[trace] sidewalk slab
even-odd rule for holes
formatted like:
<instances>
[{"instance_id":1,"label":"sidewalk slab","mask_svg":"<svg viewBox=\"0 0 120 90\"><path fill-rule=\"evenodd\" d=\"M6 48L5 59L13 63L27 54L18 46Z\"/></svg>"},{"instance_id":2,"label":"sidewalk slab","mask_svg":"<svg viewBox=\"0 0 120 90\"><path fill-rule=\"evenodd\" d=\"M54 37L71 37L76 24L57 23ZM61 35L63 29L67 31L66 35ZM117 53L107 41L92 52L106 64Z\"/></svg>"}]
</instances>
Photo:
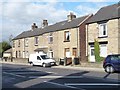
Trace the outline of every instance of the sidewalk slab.
<instances>
[{"instance_id":1,"label":"sidewalk slab","mask_svg":"<svg viewBox=\"0 0 120 90\"><path fill-rule=\"evenodd\" d=\"M78 67L74 66L55 66L52 68L61 68L66 69L79 70L92 71L104 72L104 69L102 68L90 67L84 67L78 66L80 67L76 66Z\"/></svg>"}]
</instances>

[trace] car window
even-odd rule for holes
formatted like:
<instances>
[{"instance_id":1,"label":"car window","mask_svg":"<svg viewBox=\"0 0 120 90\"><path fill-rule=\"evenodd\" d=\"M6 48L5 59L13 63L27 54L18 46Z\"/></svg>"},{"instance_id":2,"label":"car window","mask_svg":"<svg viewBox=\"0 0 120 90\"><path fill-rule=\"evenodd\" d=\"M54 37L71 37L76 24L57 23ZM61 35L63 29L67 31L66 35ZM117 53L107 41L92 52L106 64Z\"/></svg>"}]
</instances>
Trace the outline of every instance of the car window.
<instances>
[{"instance_id":1,"label":"car window","mask_svg":"<svg viewBox=\"0 0 120 90\"><path fill-rule=\"evenodd\" d=\"M37 60L41 60L42 59L38 56L37 55Z\"/></svg>"},{"instance_id":2,"label":"car window","mask_svg":"<svg viewBox=\"0 0 120 90\"><path fill-rule=\"evenodd\" d=\"M116 56L111 56L111 60L120 60L120 55L114 55Z\"/></svg>"},{"instance_id":3,"label":"car window","mask_svg":"<svg viewBox=\"0 0 120 90\"><path fill-rule=\"evenodd\" d=\"M44 61L44 59L48 59L50 58L46 55L41 55L41 57Z\"/></svg>"}]
</instances>

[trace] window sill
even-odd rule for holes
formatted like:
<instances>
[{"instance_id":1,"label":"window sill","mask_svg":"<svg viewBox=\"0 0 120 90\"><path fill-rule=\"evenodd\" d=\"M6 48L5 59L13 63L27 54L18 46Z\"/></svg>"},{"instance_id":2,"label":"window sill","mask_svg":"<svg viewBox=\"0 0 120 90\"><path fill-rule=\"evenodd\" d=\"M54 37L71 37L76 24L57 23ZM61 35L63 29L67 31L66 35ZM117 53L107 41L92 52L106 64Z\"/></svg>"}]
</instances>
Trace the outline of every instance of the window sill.
<instances>
[{"instance_id":1,"label":"window sill","mask_svg":"<svg viewBox=\"0 0 120 90\"><path fill-rule=\"evenodd\" d=\"M100 36L97 38L107 38L109 36Z\"/></svg>"},{"instance_id":2,"label":"window sill","mask_svg":"<svg viewBox=\"0 0 120 90\"><path fill-rule=\"evenodd\" d=\"M70 42L70 40L66 40L68 41L63 41L66 42Z\"/></svg>"},{"instance_id":3,"label":"window sill","mask_svg":"<svg viewBox=\"0 0 120 90\"><path fill-rule=\"evenodd\" d=\"M53 42L49 42L48 44L53 44Z\"/></svg>"},{"instance_id":4,"label":"window sill","mask_svg":"<svg viewBox=\"0 0 120 90\"><path fill-rule=\"evenodd\" d=\"M35 44L35 46L38 46L38 44Z\"/></svg>"}]
</instances>

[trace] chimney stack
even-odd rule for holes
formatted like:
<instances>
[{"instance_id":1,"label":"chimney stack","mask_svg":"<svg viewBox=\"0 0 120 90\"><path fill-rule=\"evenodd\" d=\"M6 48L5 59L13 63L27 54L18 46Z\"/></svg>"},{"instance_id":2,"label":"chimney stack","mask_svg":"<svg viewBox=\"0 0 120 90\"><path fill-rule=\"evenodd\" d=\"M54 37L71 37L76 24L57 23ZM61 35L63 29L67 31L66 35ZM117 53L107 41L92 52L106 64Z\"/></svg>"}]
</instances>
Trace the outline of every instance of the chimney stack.
<instances>
[{"instance_id":1,"label":"chimney stack","mask_svg":"<svg viewBox=\"0 0 120 90\"><path fill-rule=\"evenodd\" d=\"M33 26L32 24L31 28L33 31L36 27L37 28L39 27L35 24L37 23L33 23Z\"/></svg>"},{"instance_id":2,"label":"chimney stack","mask_svg":"<svg viewBox=\"0 0 120 90\"><path fill-rule=\"evenodd\" d=\"M68 19L68 22L72 21L75 17L76 19L76 15L75 15L71 12L70 11L70 15L67 15Z\"/></svg>"},{"instance_id":3,"label":"chimney stack","mask_svg":"<svg viewBox=\"0 0 120 90\"><path fill-rule=\"evenodd\" d=\"M47 20L43 20L42 26L43 28L47 26L48 26L48 24Z\"/></svg>"}]
</instances>

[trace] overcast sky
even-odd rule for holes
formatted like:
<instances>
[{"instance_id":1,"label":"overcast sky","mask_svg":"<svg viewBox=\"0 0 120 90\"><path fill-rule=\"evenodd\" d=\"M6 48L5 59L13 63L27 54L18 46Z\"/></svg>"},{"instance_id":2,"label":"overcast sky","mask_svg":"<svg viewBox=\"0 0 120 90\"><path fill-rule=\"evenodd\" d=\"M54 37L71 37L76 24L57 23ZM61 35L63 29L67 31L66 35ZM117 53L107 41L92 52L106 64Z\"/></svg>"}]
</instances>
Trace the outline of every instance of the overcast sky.
<instances>
[{"instance_id":1,"label":"overcast sky","mask_svg":"<svg viewBox=\"0 0 120 90\"><path fill-rule=\"evenodd\" d=\"M14 37L23 32L31 29L31 25L34 21L38 26L39 27L41 27L41 24L43 19L47 19L49 24L49 25L67 19L67 15L71 12L73 12L78 17L89 14L94 13L96 13L101 7L114 4L118 2L119 0L83 0L2 0L4 1L0 1L0 26L0 37L1 37L0 41L4 40L8 40L11 34Z\"/></svg>"}]
</instances>

